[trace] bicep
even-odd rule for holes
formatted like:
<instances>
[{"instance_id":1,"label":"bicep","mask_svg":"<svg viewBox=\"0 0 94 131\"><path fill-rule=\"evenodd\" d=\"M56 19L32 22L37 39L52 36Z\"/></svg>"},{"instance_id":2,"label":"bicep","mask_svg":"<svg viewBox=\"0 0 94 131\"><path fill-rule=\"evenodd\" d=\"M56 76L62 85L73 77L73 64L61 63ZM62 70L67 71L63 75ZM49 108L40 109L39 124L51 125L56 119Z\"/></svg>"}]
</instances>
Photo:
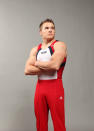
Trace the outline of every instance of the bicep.
<instances>
[{"instance_id":1,"label":"bicep","mask_svg":"<svg viewBox=\"0 0 94 131\"><path fill-rule=\"evenodd\" d=\"M67 49L66 44L62 42L63 43L58 43L54 48L55 50L51 58L51 60L55 61L56 65L58 62L59 67L61 65L64 59L64 57L67 57Z\"/></svg>"},{"instance_id":2,"label":"bicep","mask_svg":"<svg viewBox=\"0 0 94 131\"><path fill-rule=\"evenodd\" d=\"M30 65L34 65L34 64L36 60L36 58L37 48L35 47L36 48L32 48L30 52L29 57L27 61L27 64Z\"/></svg>"},{"instance_id":3,"label":"bicep","mask_svg":"<svg viewBox=\"0 0 94 131\"><path fill-rule=\"evenodd\" d=\"M26 64L29 65L34 65L34 64L36 60L35 56L30 56L27 61Z\"/></svg>"}]
</instances>

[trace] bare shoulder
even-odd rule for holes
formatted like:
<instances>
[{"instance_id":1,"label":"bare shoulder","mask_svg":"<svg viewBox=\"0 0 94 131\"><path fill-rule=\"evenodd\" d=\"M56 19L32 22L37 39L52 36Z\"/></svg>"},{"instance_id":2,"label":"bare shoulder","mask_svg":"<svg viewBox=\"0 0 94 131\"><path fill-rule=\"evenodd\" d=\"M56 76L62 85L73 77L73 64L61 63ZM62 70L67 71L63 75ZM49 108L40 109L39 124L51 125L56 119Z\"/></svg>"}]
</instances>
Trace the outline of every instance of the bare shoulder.
<instances>
[{"instance_id":1,"label":"bare shoulder","mask_svg":"<svg viewBox=\"0 0 94 131\"><path fill-rule=\"evenodd\" d=\"M58 41L54 44L54 48L57 49L65 49L66 51L67 47L66 43L61 41Z\"/></svg>"},{"instance_id":2,"label":"bare shoulder","mask_svg":"<svg viewBox=\"0 0 94 131\"><path fill-rule=\"evenodd\" d=\"M38 47L38 45L34 47L30 50L30 52L29 56L36 55Z\"/></svg>"},{"instance_id":3,"label":"bare shoulder","mask_svg":"<svg viewBox=\"0 0 94 131\"><path fill-rule=\"evenodd\" d=\"M62 57L62 54L64 54L66 58L68 53L67 52L67 46L65 42L58 41L54 44L54 48L55 52L59 53Z\"/></svg>"}]
</instances>

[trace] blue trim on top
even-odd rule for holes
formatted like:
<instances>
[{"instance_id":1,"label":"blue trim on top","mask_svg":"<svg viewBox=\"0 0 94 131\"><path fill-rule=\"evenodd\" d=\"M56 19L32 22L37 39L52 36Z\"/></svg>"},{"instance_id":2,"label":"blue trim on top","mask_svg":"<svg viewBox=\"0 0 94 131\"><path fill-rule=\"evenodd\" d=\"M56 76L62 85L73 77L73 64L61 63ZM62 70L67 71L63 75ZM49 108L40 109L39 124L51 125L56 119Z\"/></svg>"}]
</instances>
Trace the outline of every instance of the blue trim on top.
<instances>
[{"instance_id":1,"label":"blue trim on top","mask_svg":"<svg viewBox=\"0 0 94 131\"><path fill-rule=\"evenodd\" d=\"M48 47L52 56L53 52L51 46Z\"/></svg>"},{"instance_id":2,"label":"blue trim on top","mask_svg":"<svg viewBox=\"0 0 94 131\"><path fill-rule=\"evenodd\" d=\"M67 62L63 62L60 67L64 67L66 63Z\"/></svg>"}]
</instances>

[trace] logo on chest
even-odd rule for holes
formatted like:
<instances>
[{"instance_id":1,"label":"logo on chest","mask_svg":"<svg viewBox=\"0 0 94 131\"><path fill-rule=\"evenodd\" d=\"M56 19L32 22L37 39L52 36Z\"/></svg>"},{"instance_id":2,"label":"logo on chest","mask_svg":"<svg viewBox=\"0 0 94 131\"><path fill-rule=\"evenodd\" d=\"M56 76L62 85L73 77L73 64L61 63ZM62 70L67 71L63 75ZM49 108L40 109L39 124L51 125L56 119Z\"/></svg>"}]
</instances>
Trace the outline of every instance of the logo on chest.
<instances>
[{"instance_id":1,"label":"logo on chest","mask_svg":"<svg viewBox=\"0 0 94 131\"><path fill-rule=\"evenodd\" d=\"M42 51L41 54L43 54L47 53L47 51Z\"/></svg>"}]
</instances>

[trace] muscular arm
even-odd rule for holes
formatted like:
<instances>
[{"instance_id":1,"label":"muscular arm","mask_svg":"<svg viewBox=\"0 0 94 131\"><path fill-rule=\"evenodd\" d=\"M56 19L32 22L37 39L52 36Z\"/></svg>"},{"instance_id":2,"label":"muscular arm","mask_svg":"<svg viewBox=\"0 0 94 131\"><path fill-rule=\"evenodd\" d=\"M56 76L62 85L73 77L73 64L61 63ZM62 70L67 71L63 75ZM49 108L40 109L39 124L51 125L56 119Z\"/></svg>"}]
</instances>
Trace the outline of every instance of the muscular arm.
<instances>
[{"instance_id":1,"label":"muscular arm","mask_svg":"<svg viewBox=\"0 0 94 131\"><path fill-rule=\"evenodd\" d=\"M63 42L57 42L56 44L55 42L54 49L55 50L52 56L51 57L50 61L46 62L38 61L35 62L35 66L41 68L39 69L49 70L47 71L52 70L57 70L61 67L60 66L64 59L64 57L67 57L67 48L65 43Z\"/></svg>"},{"instance_id":2,"label":"muscular arm","mask_svg":"<svg viewBox=\"0 0 94 131\"><path fill-rule=\"evenodd\" d=\"M37 46L33 48L32 49L29 56L28 60L26 61L24 73L26 75L38 75L42 73L43 73L43 69L39 69L41 68L35 66L36 59L37 47Z\"/></svg>"}]
</instances>

